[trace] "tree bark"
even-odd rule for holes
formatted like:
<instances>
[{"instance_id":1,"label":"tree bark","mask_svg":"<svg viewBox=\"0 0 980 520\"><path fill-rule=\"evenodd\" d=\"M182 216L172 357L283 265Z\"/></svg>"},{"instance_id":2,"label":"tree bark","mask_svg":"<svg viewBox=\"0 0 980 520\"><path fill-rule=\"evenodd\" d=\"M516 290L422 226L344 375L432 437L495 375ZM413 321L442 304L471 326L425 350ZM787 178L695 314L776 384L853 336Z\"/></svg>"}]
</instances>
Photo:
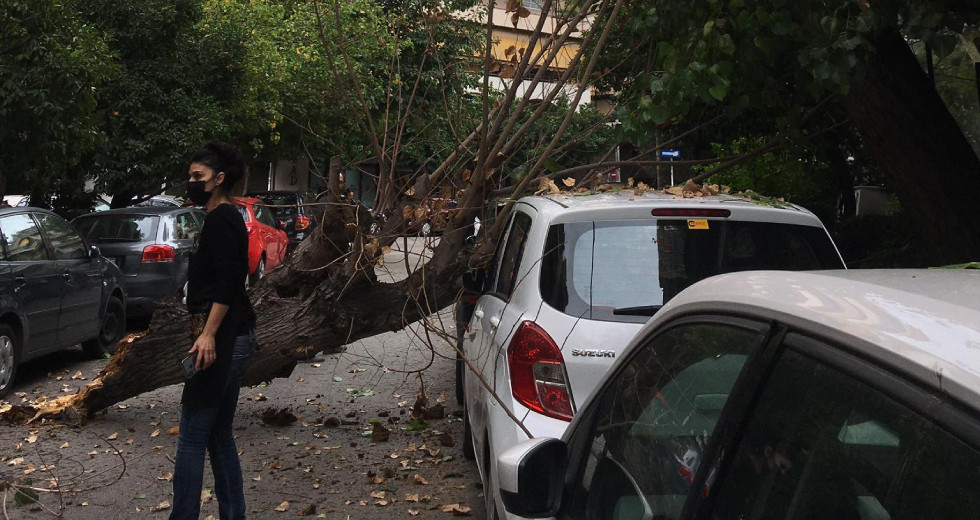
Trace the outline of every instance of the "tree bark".
<instances>
[{"instance_id":1,"label":"tree bark","mask_svg":"<svg viewBox=\"0 0 980 520\"><path fill-rule=\"evenodd\" d=\"M876 39L875 53L870 59L865 77L854 85L844 100L844 106L863 139L882 167L903 206L912 216L915 229L929 249L932 260L937 265L959 263L980 259L980 227L977 223L977 198L980 193L980 161L919 64L906 41L896 29L881 33Z\"/></svg>"}]
</instances>

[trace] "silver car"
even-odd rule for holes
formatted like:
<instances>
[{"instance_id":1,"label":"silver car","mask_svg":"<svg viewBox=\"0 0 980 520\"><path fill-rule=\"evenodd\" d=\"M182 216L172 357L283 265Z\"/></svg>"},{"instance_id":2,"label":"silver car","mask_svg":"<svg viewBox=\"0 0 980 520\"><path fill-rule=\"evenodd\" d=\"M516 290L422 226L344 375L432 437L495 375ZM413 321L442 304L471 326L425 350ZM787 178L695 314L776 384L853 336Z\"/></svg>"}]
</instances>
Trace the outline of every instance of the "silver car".
<instances>
[{"instance_id":1,"label":"silver car","mask_svg":"<svg viewBox=\"0 0 980 520\"><path fill-rule=\"evenodd\" d=\"M696 284L668 303L631 343L561 439L533 439L501 453L498 465L500 492L508 512L526 517L672 519L975 519L980 500L976 484L980 464L980 272L940 270L854 271L813 273L757 272L722 275Z\"/></svg>"},{"instance_id":2,"label":"silver car","mask_svg":"<svg viewBox=\"0 0 980 520\"><path fill-rule=\"evenodd\" d=\"M824 226L810 211L788 204L769 205L729 195L684 198L653 191L640 195L632 191L579 197L563 195L523 198L517 203L490 268L481 285L480 296L462 335L461 350L479 377L469 370L462 370L466 427L473 444L463 444L468 454L477 458L486 489L492 490L497 477L495 462L497 453L529 437L560 437L577 410L644 323L681 290L707 277L726 272L759 269L792 270L842 269L845 265ZM487 493L488 519L503 505L494 493ZM479 379L487 380L492 392Z\"/></svg>"}]
</instances>

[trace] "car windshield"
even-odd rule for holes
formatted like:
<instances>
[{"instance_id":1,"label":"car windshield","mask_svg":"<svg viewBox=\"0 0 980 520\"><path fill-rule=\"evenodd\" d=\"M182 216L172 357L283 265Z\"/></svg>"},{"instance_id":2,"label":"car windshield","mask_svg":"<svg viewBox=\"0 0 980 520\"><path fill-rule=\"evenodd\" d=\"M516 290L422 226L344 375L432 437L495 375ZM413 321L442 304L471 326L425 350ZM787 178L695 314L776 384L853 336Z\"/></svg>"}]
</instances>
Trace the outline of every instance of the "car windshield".
<instances>
[{"instance_id":1,"label":"car windshield","mask_svg":"<svg viewBox=\"0 0 980 520\"><path fill-rule=\"evenodd\" d=\"M147 215L94 215L80 217L74 220L73 224L83 237L92 243L107 242L137 242L151 240L156 234L156 229L159 217Z\"/></svg>"},{"instance_id":2,"label":"car windshield","mask_svg":"<svg viewBox=\"0 0 980 520\"><path fill-rule=\"evenodd\" d=\"M584 319L631 322L644 322L681 290L704 278L722 273L749 270L803 270L840 269L844 266L826 231L819 227L775 223L736 221L699 221L700 226L690 226L687 219L649 219L643 220L585 222L551 225L542 263L540 289L544 300L559 311Z\"/></svg>"}]
</instances>

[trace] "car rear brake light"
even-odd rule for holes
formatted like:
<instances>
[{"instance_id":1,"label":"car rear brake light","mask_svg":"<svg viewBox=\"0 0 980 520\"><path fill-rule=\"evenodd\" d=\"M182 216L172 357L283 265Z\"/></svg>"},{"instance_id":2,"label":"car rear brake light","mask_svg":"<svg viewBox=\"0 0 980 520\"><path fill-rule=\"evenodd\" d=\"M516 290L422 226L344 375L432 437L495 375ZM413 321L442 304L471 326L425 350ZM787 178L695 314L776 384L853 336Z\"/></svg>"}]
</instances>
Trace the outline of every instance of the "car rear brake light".
<instances>
[{"instance_id":1,"label":"car rear brake light","mask_svg":"<svg viewBox=\"0 0 980 520\"><path fill-rule=\"evenodd\" d=\"M573 413L565 375L565 366L560 350L548 333L532 321L524 321L519 326L508 348L508 358L513 396L523 405L544 415L567 421L572 419Z\"/></svg>"},{"instance_id":2,"label":"car rear brake light","mask_svg":"<svg viewBox=\"0 0 980 520\"><path fill-rule=\"evenodd\" d=\"M730 216L730 210L724 209L700 208L656 208L651 211L651 215L657 217L681 217L685 218L698 217L715 217L726 218Z\"/></svg>"},{"instance_id":3,"label":"car rear brake light","mask_svg":"<svg viewBox=\"0 0 980 520\"><path fill-rule=\"evenodd\" d=\"M174 262L175 258L175 254L174 250L171 246L163 245L151 245L144 247L142 252L141 263L165 263Z\"/></svg>"},{"instance_id":4,"label":"car rear brake light","mask_svg":"<svg viewBox=\"0 0 980 520\"><path fill-rule=\"evenodd\" d=\"M310 221L309 217L303 216L298 216L295 221L295 231L302 231L306 229L310 226Z\"/></svg>"}]
</instances>

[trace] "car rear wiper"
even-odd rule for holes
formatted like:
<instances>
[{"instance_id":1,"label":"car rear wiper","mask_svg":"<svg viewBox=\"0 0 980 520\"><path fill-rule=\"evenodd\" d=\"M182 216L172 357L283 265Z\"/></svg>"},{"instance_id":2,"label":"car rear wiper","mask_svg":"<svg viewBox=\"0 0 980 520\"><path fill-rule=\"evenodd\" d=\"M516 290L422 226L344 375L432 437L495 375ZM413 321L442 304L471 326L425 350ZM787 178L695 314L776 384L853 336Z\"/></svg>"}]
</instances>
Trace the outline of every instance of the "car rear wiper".
<instances>
[{"instance_id":1,"label":"car rear wiper","mask_svg":"<svg viewBox=\"0 0 980 520\"><path fill-rule=\"evenodd\" d=\"M638 306L617 308L612 311L614 315L624 315L647 316L652 316L664 306L662 305L648 305L644 306Z\"/></svg>"}]
</instances>

